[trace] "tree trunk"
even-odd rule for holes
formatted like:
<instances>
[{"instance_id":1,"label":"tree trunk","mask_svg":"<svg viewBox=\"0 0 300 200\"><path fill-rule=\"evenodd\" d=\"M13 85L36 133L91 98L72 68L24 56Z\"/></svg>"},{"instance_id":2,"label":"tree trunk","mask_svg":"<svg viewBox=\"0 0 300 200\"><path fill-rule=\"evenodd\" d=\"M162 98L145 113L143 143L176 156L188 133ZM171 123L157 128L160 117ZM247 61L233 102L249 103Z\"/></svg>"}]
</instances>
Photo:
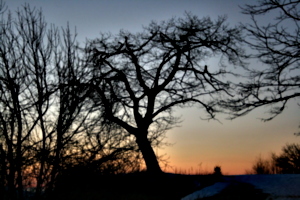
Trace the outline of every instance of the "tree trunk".
<instances>
[{"instance_id":1,"label":"tree trunk","mask_svg":"<svg viewBox=\"0 0 300 200\"><path fill-rule=\"evenodd\" d=\"M151 173L152 174L158 174L162 173L162 171L159 165L157 158L153 149L147 137L147 134L137 134L136 137L136 141L142 154L147 168L147 172Z\"/></svg>"}]
</instances>

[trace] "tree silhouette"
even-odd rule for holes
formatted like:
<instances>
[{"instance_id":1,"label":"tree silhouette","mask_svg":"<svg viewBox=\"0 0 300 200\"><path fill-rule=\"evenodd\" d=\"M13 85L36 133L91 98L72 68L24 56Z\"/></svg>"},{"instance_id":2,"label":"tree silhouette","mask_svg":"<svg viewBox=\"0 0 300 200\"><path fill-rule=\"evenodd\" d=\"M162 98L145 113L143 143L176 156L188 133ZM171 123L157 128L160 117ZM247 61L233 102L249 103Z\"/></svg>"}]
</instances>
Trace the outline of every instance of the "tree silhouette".
<instances>
[{"instance_id":1,"label":"tree silhouette","mask_svg":"<svg viewBox=\"0 0 300 200\"><path fill-rule=\"evenodd\" d=\"M300 145L298 144L286 144L286 145L282 147L282 151L278 156L274 153L272 153L270 158L266 159L264 159L260 156L258 157L252 167L252 172L250 173L261 174L299 174L300 172Z\"/></svg>"},{"instance_id":2,"label":"tree silhouette","mask_svg":"<svg viewBox=\"0 0 300 200\"><path fill-rule=\"evenodd\" d=\"M253 51L251 57L260 61L262 65L256 68L249 68L249 80L239 84L236 97L230 100L234 117L245 115L254 109L259 107L268 105L272 106L269 112L269 117L263 119L266 121L271 120L283 111L286 107L287 102L300 97L300 75L299 71L300 55L300 37L299 33L300 29L300 15L299 11L300 1L286 0L264 0L255 5L245 5L242 9L243 13L251 17L252 23L243 25L244 29L247 33L248 37L245 38L245 43L249 45ZM268 16L271 13L275 13L276 16L273 22L266 24L260 24L260 17ZM228 107L227 101L225 106Z\"/></svg>"},{"instance_id":3,"label":"tree silhouette","mask_svg":"<svg viewBox=\"0 0 300 200\"><path fill-rule=\"evenodd\" d=\"M51 192L55 186L57 177L65 170L76 165L86 165L92 163L96 171L113 165L117 172L122 167L138 168L139 156L136 146L116 125L101 124L101 113L93 107L89 98L90 92L86 84L80 84L87 82L89 77L85 69L86 63L76 41L77 32L71 32L70 27L59 29L53 25L48 26L40 10L33 8L26 4L13 15L9 10L8 14L0 2L0 12L1 16L0 31L0 185L0 199L5 199L6 192L12 199L23 199L24 187L35 187L36 199L41 199L42 191L46 189Z\"/></svg>"},{"instance_id":4,"label":"tree silhouette","mask_svg":"<svg viewBox=\"0 0 300 200\"><path fill-rule=\"evenodd\" d=\"M282 153L279 155L278 156L274 155L273 158L275 162L275 165L279 168L281 173L288 174L299 174L300 172L300 145L298 144L286 144L282 149Z\"/></svg>"},{"instance_id":5,"label":"tree silhouette","mask_svg":"<svg viewBox=\"0 0 300 200\"><path fill-rule=\"evenodd\" d=\"M233 74L224 67L210 66L200 63L213 56L222 56L222 62L226 58L230 64L243 65L240 59L243 52L239 45L241 40L240 29L236 27L232 28L225 24L226 18L221 16L214 22L208 17L200 19L192 14L186 14L185 18L176 18L160 23L152 22L149 26L145 27L143 32L135 34L121 30L118 35L102 34L100 38L93 40L88 43L86 51L89 55L90 68L92 73L90 84L94 91L91 96L96 105L102 110L103 117L107 122L114 123L125 129L130 136L134 137L143 156L148 171L154 173L160 173L161 169L151 145L156 143L166 130L170 129L178 122L178 118L174 117L172 112L176 106L189 106L197 104L206 110L209 119L215 118L215 113L220 112L217 108L217 102L213 95L230 95L231 89L230 82L223 81L221 77L227 74Z\"/></svg>"},{"instance_id":6,"label":"tree silhouette","mask_svg":"<svg viewBox=\"0 0 300 200\"><path fill-rule=\"evenodd\" d=\"M275 170L272 169L275 169L274 162L271 161L273 160L264 159L260 154L256 159L256 160L252 167L252 171L256 174L271 174L275 173Z\"/></svg>"}]
</instances>

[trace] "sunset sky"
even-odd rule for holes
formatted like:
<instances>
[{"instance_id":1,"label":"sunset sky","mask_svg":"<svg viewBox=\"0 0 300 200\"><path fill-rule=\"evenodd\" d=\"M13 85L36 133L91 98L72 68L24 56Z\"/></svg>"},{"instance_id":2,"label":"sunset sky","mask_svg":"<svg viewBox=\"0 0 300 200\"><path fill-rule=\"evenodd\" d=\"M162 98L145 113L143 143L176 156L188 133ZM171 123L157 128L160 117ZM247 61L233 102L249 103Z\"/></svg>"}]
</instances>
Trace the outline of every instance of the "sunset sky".
<instances>
[{"instance_id":1,"label":"sunset sky","mask_svg":"<svg viewBox=\"0 0 300 200\"><path fill-rule=\"evenodd\" d=\"M205 113L196 107L185 109L178 109L175 114L182 117L182 122L178 127L168 131L166 141L174 144L155 151L160 155L165 155L164 158L168 159L169 164L173 168L167 168L167 172L175 169L188 172L204 171L202 172L212 171L214 166L219 165L224 174L244 174L246 169L250 169L255 159L260 155L267 158L271 152L279 153L282 147L288 143L299 143L300 136L296 137L293 133L299 131L300 114L296 99L289 102L285 111L273 120L269 122L262 122L259 118L266 113L267 109L263 108L258 109L246 116L230 121L225 119L225 115L217 116L221 123L217 121L204 121L200 119ZM128 30L134 33L141 30L143 25L146 26L153 20L158 21L167 20L173 17L180 17L187 11L199 16L199 18L209 16L214 20L220 15L227 15L229 23L233 25L242 22L250 22L249 16L240 13L239 5L257 2L248 0L154 0L52 0L5 0L6 4L11 11L14 11L28 1L31 7L42 8L46 21L50 24L52 23L56 25L65 27L68 22L72 30L76 27L78 34L78 40L83 43L86 39L93 39L99 36L99 32L105 32L118 33L120 29ZM259 67L259 63L251 63L251 65Z\"/></svg>"}]
</instances>

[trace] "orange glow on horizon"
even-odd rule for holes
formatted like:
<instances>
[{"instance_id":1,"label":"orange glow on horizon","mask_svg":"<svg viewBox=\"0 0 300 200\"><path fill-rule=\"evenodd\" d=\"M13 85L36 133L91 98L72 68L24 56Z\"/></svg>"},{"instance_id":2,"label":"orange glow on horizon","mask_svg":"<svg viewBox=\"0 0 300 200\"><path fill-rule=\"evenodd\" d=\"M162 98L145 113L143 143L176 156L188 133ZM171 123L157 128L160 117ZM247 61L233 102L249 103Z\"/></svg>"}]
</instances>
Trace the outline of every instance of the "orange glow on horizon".
<instances>
[{"instance_id":1,"label":"orange glow on horizon","mask_svg":"<svg viewBox=\"0 0 300 200\"><path fill-rule=\"evenodd\" d=\"M184 109L179 111L182 115L183 122L180 127L172 129L166 134L167 138L166 141L173 145L157 150L159 156L164 155L164 159L167 160L169 167L164 168L164 163L161 164L163 171L175 173L177 172L190 174L201 173L207 174L213 172L215 166L220 166L221 170L224 175L239 175L249 173L257 157L261 155L264 158L270 158L271 153L279 154L283 146L289 143L295 143L299 142L299 136L294 135L299 124L299 112L297 102L292 102L289 106L283 113L272 120L268 122L262 122L256 118L264 109L258 110L246 116L230 121L226 120L222 120L222 124L215 121L204 121L199 118L201 114L199 110L192 108Z\"/></svg>"}]
</instances>

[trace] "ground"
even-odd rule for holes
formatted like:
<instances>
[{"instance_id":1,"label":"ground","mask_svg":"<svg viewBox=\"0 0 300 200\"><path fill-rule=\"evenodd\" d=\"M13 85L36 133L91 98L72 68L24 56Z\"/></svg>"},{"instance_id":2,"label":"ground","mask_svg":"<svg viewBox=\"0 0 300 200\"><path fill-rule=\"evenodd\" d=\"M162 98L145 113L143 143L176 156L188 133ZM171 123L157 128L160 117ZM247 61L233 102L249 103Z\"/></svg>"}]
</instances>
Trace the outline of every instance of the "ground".
<instances>
[{"instance_id":1,"label":"ground","mask_svg":"<svg viewBox=\"0 0 300 200\"><path fill-rule=\"evenodd\" d=\"M81 199L90 200L112 200L116 199L121 200L181 200L197 200L201 199L208 200L222 200L226 199L235 200L248 200L252 199L259 200L300 200L300 175L251 175L229 176L199 175L191 175L165 174L156 176L145 173L135 173L131 174L115 175L102 176L104 175L90 177L86 176L73 176L62 180L60 185L49 199L66 200L77 200Z\"/></svg>"},{"instance_id":2,"label":"ground","mask_svg":"<svg viewBox=\"0 0 300 200\"><path fill-rule=\"evenodd\" d=\"M183 197L195 191L215 183L219 178L212 175L189 175L171 174L153 175L145 173L134 173L132 174L108 175L102 175L89 177L85 175L80 177L80 175L69 177L63 177L60 181L60 183L53 194L47 199L66 200L79 200L83 199L88 200L112 200L116 199L121 200L121 199L132 200L169 200L179 200Z\"/></svg>"},{"instance_id":3,"label":"ground","mask_svg":"<svg viewBox=\"0 0 300 200\"><path fill-rule=\"evenodd\" d=\"M229 176L224 176L222 181L216 183L212 185L185 196L182 200L195 200L199 199L210 200L229 199L234 200L242 199L271 200L300 200L300 174L280 174L276 175L251 175Z\"/></svg>"}]
</instances>

